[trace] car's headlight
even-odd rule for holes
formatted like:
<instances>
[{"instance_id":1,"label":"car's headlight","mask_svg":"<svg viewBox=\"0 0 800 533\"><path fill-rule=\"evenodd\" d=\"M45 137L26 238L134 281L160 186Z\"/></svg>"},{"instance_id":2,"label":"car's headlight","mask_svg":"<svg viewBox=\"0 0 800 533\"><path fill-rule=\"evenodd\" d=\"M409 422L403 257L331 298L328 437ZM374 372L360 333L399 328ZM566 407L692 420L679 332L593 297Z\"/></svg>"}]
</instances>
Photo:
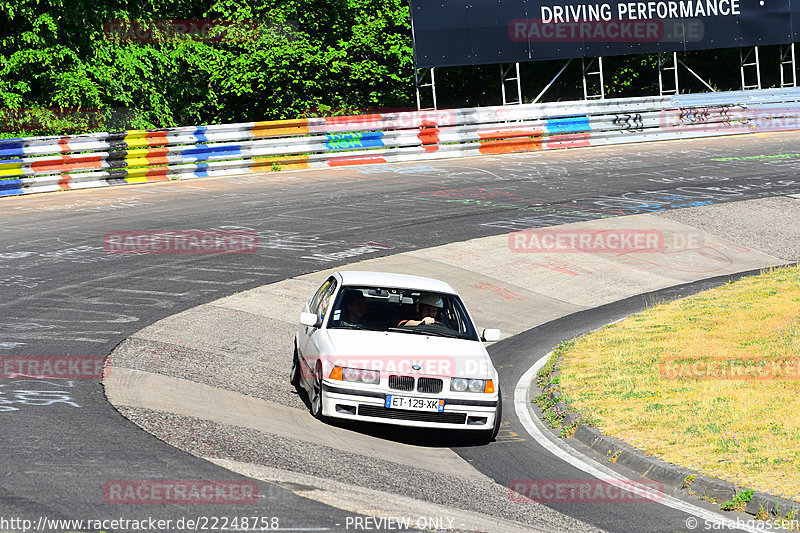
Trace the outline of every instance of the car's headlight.
<instances>
[{"instance_id":1,"label":"car's headlight","mask_svg":"<svg viewBox=\"0 0 800 533\"><path fill-rule=\"evenodd\" d=\"M343 381L359 381L360 373L358 369L344 367L343 370Z\"/></svg>"},{"instance_id":2,"label":"car's headlight","mask_svg":"<svg viewBox=\"0 0 800 533\"><path fill-rule=\"evenodd\" d=\"M360 369L345 367L334 366L329 377L332 379L351 382L359 382L369 384L378 384L380 381L380 372L371 370Z\"/></svg>"},{"instance_id":3,"label":"car's headlight","mask_svg":"<svg viewBox=\"0 0 800 533\"><path fill-rule=\"evenodd\" d=\"M493 380L458 378L451 378L450 386L450 390L456 392L466 392L487 393L491 393L495 392Z\"/></svg>"}]
</instances>

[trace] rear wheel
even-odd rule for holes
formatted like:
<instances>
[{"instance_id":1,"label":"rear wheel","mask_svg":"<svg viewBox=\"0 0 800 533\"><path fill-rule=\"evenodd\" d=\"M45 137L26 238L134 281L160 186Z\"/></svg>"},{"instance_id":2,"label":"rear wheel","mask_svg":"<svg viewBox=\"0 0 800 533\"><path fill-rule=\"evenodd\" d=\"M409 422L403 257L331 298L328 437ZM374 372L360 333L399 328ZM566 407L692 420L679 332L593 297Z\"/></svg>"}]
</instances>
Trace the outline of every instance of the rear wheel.
<instances>
[{"instance_id":1,"label":"rear wheel","mask_svg":"<svg viewBox=\"0 0 800 533\"><path fill-rule=\"evenodd\" d=\"M323 419L323 392L322 383L323 375L322 366L319 362L316 367L315 375L312 389L311 406L311 412L314 417L318 419Z\"/></svg>"}]
</instances>

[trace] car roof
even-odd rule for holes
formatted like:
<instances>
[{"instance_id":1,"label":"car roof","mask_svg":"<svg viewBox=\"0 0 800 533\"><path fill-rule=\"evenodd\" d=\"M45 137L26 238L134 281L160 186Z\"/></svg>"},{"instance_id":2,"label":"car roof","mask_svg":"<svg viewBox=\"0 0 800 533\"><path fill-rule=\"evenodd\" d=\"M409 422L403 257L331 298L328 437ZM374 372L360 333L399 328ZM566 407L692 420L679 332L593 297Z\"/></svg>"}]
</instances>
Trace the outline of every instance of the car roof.
<instances>
[{"instance_id":1,"label":"car roof","mask_svg":"<svg viewBox=\"0 0 800 533\"><path fill-rule=\"evenodd\" d=\"M455 290L448 284L442 281L430 278L403 274L368 271L340 271L336 273L341 277L343 285L356 285L373 286L383 288L399 288L442 293L457 294Z\"/></svg>"}]
</instances>

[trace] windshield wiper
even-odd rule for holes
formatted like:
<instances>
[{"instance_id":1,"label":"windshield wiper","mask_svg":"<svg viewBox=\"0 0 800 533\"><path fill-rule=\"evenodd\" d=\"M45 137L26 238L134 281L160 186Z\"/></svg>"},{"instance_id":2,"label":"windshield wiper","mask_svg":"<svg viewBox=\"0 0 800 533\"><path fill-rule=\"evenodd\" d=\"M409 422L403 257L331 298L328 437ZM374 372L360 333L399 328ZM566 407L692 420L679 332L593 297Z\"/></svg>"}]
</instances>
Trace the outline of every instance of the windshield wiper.
<instances>
[{"instance_id":1,"label":"windshield wiper","mask_svg":"<svg viewBox=\"0 0 800 533\"><path fill-rule=\"evenodd\" d=\"M386 331L382 328L374 325L354 324L347 323L349 324L339 324L334 326L330 326L330 329L357 329L369 331L373 331L377 332Z\"/></svg>"},{"instance_id":2,"label":"windshield wiper","mask_svg":"<svg viewBox=\"0 0 800 533\"><path fill-rule=\"evenodd\" d=\"M422 329L418 329L402 327L389 327L386 331L408 333L423 335L436 336L450 338L462 338L457 335L445 333L444 332L432 331Z\"/></svg>"}]
</instances>

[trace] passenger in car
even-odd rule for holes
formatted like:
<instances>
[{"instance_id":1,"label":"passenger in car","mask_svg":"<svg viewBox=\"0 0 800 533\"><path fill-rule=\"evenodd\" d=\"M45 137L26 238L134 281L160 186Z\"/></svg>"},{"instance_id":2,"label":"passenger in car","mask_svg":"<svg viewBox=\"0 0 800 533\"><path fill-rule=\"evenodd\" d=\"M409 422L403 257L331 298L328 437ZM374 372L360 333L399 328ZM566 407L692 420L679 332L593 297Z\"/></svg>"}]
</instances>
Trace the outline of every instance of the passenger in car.
<instances>
[{"instance_id":1,"label":"passenger in car","mask_svg":"<svg viewBox=\"0 0 800 533\"><path fill-rule=\"evenodd\" d=\"M426 294L421 297L418 302L418 319L410 319L399 322L397 326L407 326L430 325L436 323L438 318L440 310L443 308L443 302L440 296L433 294Z\"/></svg>"},{"instance_id":2,"label":"passenger in car","mask_svg":"<svg viewBox=\"0 0 800 533\"><path fill-rule=\"evenodd\" d=\"M366 299L361 291L352 289L348 289L344 295L342 301L343 317L341 321L341 325L364 325L365 317L367 313L367 304Z\"/></svg>"}]
</instances>

